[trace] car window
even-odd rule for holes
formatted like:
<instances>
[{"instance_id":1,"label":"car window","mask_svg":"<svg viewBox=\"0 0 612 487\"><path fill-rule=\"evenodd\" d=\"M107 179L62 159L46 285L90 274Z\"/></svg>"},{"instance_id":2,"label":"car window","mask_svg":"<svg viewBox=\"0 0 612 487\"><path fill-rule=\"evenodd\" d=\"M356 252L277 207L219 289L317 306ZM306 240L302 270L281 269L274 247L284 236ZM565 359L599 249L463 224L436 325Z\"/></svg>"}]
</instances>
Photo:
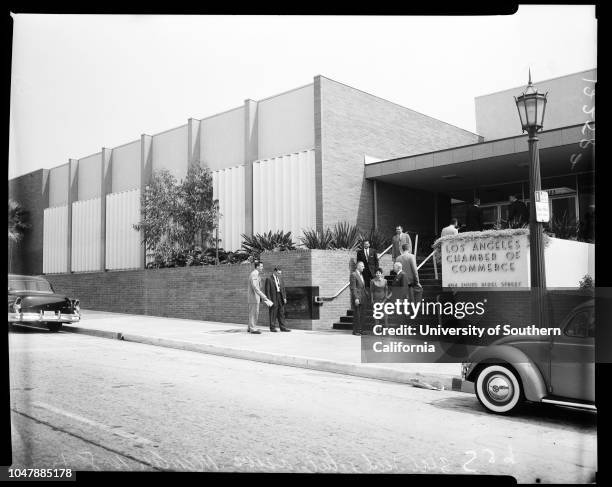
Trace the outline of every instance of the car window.
<instances>
[{"instance_id":1,"label":"car window","mask_svg":"<svg viewBox=\"0 0 612 487\"><path fill-rule=\"evenodd\" d=\"M565 335L576 337L595 337L595 325L594 314L592 310L585 310L577 313L572 317L565 328Z\"/></svg>"},{"instance_id":2,"label":"car window","mask_svg":"<svg viewBox=\"0 0 612 487\"><path fill-rule=\"evenodd\" d=\"M30 279L9 279L8 286L11 291L32 291L50 293L54 293L49 283L46 281Z\"/></svg>"}]
</instances>

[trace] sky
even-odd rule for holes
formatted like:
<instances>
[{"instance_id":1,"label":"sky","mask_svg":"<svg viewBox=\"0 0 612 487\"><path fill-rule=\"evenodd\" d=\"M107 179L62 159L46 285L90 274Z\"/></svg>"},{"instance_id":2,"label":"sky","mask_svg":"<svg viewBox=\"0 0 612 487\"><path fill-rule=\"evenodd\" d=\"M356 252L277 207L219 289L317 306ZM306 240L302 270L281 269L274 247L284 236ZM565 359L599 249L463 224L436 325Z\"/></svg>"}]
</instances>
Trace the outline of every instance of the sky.
<instances>
[{"instance_id":1,"label":"sky","mask_svg":"<svg viewBox=\"0 0 612 487\"><path fill-rule=\"evenodd\" d=\"M453 17L363 16L174 16L14 14L8 179L42 168L50 168L99 152L102 147L113 147L139 139L143 133L152 135L186 123L188 118L200 119L242 105L247 98L257 100L308 84L319 74L468 130L475 131L474 97L526 84L529 67L535 82L596 67L596 22L594 6L523 6L512 16Z\"/></svg>"}]
</instances>

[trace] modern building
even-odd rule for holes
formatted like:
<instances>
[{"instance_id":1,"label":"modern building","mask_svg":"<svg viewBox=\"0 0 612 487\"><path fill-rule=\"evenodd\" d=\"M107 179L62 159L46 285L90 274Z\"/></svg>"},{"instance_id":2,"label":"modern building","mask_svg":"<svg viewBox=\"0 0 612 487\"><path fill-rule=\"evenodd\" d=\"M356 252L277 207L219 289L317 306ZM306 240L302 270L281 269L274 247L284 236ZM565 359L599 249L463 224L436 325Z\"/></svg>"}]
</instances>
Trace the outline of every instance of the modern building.
<instances>
[{"instance_id":1,"label":"modern building","mask_svg":"<svg viewBox=\"0 0 612 487\"><path fill-rule=\"evenodd\" d=\"M132 227L140 219L140 193L156 170L165 168L181 179L191 164L200 164L212 170L215 196L220 201L222 246L228 251L241 247L241 235L274 230L292 231L296 240L303 229L328 227L342 221L391 233L398 223L425 240L434 238L453 215L462 220L466 206L477 195L481 200L488 226L504 218L509 195L517 193L528 199L528 159L526 135L522 135L514 98L526 87L518 87L475 98L477 134L414 111L322 76L316 76L311 84L258 101L247 99L240 107L201 119L190 118L184 125L153 135L142 134L139 139L48 169L41 169L8 181L10 195L29 211L32 227L11 258L11 271L28 274L46 274L144 268L145 254L139 233ZM594 202L594 86L596 69L534 83L540 91L549 91L544 131L540 137L543 188L549 190L552 218L582 219Z\"/></svg>"}]
</instances>

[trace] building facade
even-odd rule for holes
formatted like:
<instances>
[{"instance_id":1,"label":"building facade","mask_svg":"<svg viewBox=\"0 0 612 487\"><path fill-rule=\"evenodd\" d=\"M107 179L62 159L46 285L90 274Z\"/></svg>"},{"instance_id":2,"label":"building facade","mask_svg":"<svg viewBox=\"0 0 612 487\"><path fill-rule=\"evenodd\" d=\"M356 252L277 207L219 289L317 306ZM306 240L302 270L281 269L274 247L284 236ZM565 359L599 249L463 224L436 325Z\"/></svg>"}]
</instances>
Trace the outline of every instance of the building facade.
<instances>
[{"instance_id":1,"label":"building facade","mask_svg":"<svg viewBox=\"0 0 612 487\"><path fill-rule=\"evenodd\" d=\"M311 84L258 101L248 99L234 109L202 119L190 118L185 125L154 135L143 134L138 139L115 148L102 148L99 152L47 170L42 169L8 181L10 194L29 211L32 227L10 261L10 271L28 274L54 274L143 268L146 260L141 234L132 227L140 218L140 193L156 170L166 169L179 179L185 176L190 165L199 164L212 170L215 199L219 199L221 214L220 228L221 246L232 251L241 247L241 235L280 230L291 231L296 240L304 229L329 227L344 220L366 231L374 228L391 233L398 224L423 238L434 238L453 215L462 220L466 205L476 196L480 197L489 227L504 219L509 194L519 194L527 199L528 159L526 135L522 135L513 97L524 90L524 86L475 98L477 135L322 76L316 76ZM594 84L596 69L535 83L540 91L550 91L544 130L540 137L543 188L550 191L553 218L564 216L579 223L594 202L594 113L583 108L594 106Z\"/></svg>"}]
</instances>

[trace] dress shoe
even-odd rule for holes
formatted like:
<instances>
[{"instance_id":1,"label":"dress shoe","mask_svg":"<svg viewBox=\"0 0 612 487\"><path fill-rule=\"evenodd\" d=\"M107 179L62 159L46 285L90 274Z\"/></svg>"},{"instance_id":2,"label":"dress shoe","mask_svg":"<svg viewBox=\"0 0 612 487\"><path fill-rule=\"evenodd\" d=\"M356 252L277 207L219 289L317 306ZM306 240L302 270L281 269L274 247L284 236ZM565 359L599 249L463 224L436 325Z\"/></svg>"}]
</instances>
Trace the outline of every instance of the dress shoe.
<instances>
[{"instance_id":1,"label":"dress shoe","mask_svg":"<svg viewBox=\"0 0 612 487\"><path fill-rule=\"evenodd\" d=\"M261 331L257 330L250 330L247 332L254 334L261 334Z\"/></svg>"},{"instance_id":2,"label":"dress shoe","mask_svg":"<svg viewBox=\"0 0 612 487\"><path fill-rule=\"evenodd\" d=\"M279 331L275 328L270 328L270 332L277 332Z\"/></svg>"},{"instance_id":3,"label":"dress shoe","mask_svg":"<svg viewBox=\"0 0 612 487\"><path fill-rule=\"evenodd\" d=\"M357 331L353 331L355 332L352 332L352 335L360 336L361 334L361 333Z\"/></svg>"},{"instance_id":4,"label":"dress shoe","mask_svg":"<svg viewBox=\"0 0 612 487\"><path fill-rule=\"evenodd\" d=\"M280 331L283 332L290 332L291 330L287 328L281 328Z\"/></svg>"}]
</instances>

